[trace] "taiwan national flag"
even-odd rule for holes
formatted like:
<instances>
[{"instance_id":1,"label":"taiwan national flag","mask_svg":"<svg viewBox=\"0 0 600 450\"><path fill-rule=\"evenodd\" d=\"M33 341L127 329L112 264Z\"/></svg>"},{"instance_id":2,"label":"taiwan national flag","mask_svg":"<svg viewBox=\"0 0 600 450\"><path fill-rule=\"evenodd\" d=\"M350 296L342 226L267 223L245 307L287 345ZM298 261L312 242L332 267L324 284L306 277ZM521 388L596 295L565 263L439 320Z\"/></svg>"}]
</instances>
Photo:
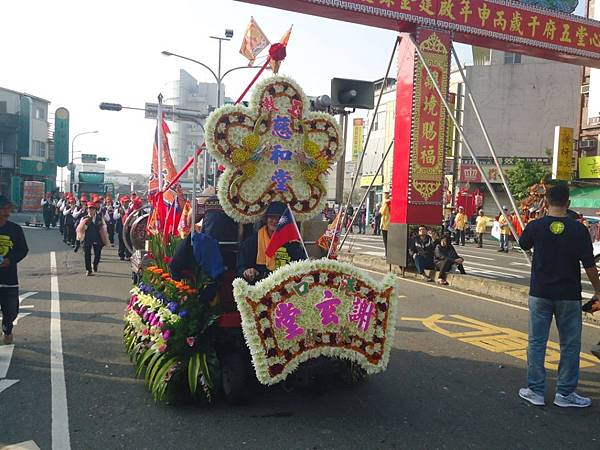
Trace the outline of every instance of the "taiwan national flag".
<instances>
[{"instance_id":1,"label":"taiwan national flag","mask_svg":"<svg viewBox=\"0 0 600 450\"><path fill-rule=\"evenodd\" d=\"M272 235L269 244L264 252L268 257L272 258L278 249L287 243L293 241L301 241L301 237L296 223L288 204L280 219L276 230Z\"/></svg>"}]
</instances>

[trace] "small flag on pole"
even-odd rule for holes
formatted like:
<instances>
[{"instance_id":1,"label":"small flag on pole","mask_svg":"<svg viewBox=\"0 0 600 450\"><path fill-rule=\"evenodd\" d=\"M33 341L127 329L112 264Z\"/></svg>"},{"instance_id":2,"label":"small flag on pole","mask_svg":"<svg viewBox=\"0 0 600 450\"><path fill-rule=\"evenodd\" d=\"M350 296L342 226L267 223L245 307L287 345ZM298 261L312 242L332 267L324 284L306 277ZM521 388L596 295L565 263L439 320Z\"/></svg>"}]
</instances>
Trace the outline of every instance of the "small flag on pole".
<instances>
[{"instance_id":1,"label":"small flag on pole","mask_svg":"<svg viewBox=\"0 0 600 450\"><path fill-rule=\"evenodd\" d=\"M294 241L302 241L299 230L288 205L280 218L276 229L272 235L269 243L264 253L269 257L273 257L278 249L286 244L286 243Z\"/></svg>"},{"instance_id":2,"label":"small flag on pole","mask_svg":"<svg viewBox=\"0 0 600 450\"><path fill-rule=\"evenodd\" d=\"M247 27L241 44L240 53L249 60L249 66L253 65L256 58L270 43L268 39L254 19L252 16Z\"/></svg>"}]
</instances>

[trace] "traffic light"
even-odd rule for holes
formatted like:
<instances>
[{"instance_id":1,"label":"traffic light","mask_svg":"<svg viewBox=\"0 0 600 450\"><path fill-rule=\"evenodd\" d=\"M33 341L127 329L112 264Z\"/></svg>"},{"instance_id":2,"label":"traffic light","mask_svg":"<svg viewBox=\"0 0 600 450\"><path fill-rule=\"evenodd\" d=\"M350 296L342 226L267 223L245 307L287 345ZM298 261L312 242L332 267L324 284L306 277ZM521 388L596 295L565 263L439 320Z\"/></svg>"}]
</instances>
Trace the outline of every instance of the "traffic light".
<instances>
[{"instance_id":1,"label":"traffic light","mask_svg":"<svg viewBox=\"0 0 600 450\"><path fill-rule=\"evenodd\" d=\"M349 79L333 78L331 81L331 106L345 108L346 107L360 109L374 109L374 82Z\"/></svg>"},{"instance_id":2,"label":"traffic light","mask_svg":"<svg viewBox=\"0 0 600 450\"><path fill-rule=\"evenodd\" d=\"M120 111L122 110L122 105L117 103L111 103L101 102L99 106L101 110Z\"/></svg>"}]
</instances>

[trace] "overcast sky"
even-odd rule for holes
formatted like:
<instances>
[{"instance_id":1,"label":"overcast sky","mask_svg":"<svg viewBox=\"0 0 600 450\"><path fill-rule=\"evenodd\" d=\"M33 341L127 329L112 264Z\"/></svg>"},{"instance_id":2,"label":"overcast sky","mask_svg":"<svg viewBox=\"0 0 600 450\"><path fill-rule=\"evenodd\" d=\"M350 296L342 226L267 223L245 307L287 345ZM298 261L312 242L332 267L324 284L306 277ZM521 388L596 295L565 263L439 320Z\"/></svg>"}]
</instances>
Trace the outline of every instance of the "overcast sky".
<instances>
[{"instance_id":1,"label":"overcast sky","mask_svg":"<svg viewBox=\"0 0 600 450\"><path fill-rule=\"evenodd\" d=\"M223 44L223 70L248 63L238 52L247 22L252 15L272 42L277 41L290 25L294 25L286 59L280 72L297 80L308 95L329 94L330 79L334 77L374 80L383 77L395 38L394 32L325 19L228 0L105 0L96 2L64 0L20 0L2 2L3 19L0 29L0 86L51 100L51 114L59 107L66 107L71 112L70 137L84 131L97 130L101 133L78 137L75 149L108 157L108 168L128 172L149 173L154 124L143 117L143 112L129 111L114 112L98 110L99 102L115 102L128 106L143 107L145 102L153 102L161 91L166 92L166 83L178 78L179 68L184 68L200 81L214 81L209 72L198 65L160 54L163 49L199 60L216 69L218 56L217 43L210 35L223 35L226 27L234 30L233 41ZM227 97L236 97L249 82L254 71L239 70L225 79ZM459 53L464 61L471 61L470 50L465 46L459 46Z\"/></svg>"}]
</instances>

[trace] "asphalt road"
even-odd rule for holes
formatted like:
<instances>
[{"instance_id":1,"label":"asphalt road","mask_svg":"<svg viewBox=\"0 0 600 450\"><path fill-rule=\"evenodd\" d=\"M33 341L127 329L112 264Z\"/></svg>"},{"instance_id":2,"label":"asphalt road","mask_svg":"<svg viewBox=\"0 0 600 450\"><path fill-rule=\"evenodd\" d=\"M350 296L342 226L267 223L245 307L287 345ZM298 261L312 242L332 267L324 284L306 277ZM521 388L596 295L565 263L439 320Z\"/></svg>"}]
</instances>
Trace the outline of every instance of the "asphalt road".
<instances>
[{"instance_id":1,"label":"asphalt road","mask_svg":"<svg viewBox=\"0 0 600 450\"><path fill-rule=\"evenodd\" d=\"M585 410L564 410L551 405L556 371L548 370L547 407L536 408L519 400L517 390L525 384L526 364L522 358L527 326L526 309L412 280L398 280L397 288L400 304L395 343L388 370L352 390L333 385L324 393L301 388L289 392L278 386L271 388L253 387L246 404L235 408L223 403L208 407L155 405L143 382L134 378L134 370L122 347L122 317L130 285L127 265L117 260L115 249L106 248L98 276L84 277L82 255L64 247L55 231L27 229L26 234L32 252L20 266L23 314L15 329L15 346L9 359L7 346L0 346L0 446L29 441L29 448L82 449L377 449L396 448L421 449L447 448L451 449L600 448L600 362L589 355L583 355L580 392L593 398L594 406ZM57 357L56 333L50 338L51 318L55 329L60 323L66 396L60 390L61 372ZM50 263L53 253L56 259L60 318L52 305ZM583 351L599 340L600 326L584 325ZM49 370L51 343L54 349L53 370ZM551 340L558 342L554 331Z\"/></svg>"}]
</instances>

